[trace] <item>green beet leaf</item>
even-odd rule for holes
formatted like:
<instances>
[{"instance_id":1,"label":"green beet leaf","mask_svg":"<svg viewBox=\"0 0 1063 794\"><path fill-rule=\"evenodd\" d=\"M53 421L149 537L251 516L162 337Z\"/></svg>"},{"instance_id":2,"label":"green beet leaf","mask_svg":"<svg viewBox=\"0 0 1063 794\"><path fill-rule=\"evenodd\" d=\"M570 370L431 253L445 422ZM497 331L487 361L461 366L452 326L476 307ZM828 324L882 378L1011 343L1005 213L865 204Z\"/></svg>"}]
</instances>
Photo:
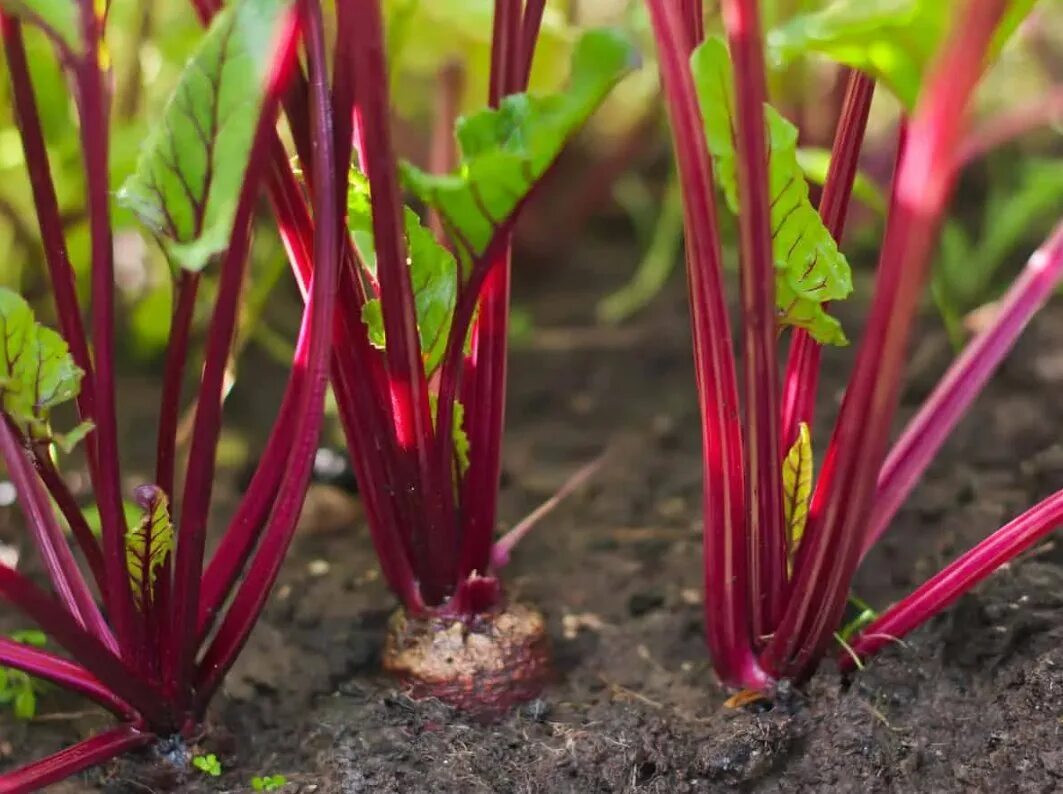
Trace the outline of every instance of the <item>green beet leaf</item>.
<instances>
[{"instance_id":1,"label":"green beet leaf","mask_svg":"<svg viewBox=\"0 0 1063 794\"><path fill-rule=\"evenodd\" d=\"M125 537L127 568L135 600L139 608L145 609L152 599L158 571L163 566L175 547L175 533L168 507L168 500L164 491L155 485L146 485L136 488L136 502L142 512L138 523L129 529Z\"/></svg>"},{"instance_id":2,"label":"green beet leaf","mask_svg":"<svg viewBox=\"0 0 1063 794\"><path fill-rule=\"evenodd\" d=\"M767 43L772 60L780 67L810 53L817 53L866 72L889 87L910 111L915 106L926 70L962 8L962 0L836 0L822 10L799 15L769 33ZM994 58L1037 0L1011 0L1003 20L995 35L991 52Z\"/></svg>"},{"instance_id":3,"label":"green beet leaf","mask_svg":"<svg viewBox=\"0 0 1063 794\"><path fill-rule=\"evenodd\" d=\"M850 267L809 199L808 185L797 157L797 129L772 108L764 105L769 145L769 180L773 252L776 275L776 298L780 322L806 330L822 344L845 345L847 340L837 320L826 313L822 305L826 301L843 299L852 292ZM720 38L709 38L693 53L691 63L715 175L729 208L737 214L739 210L739 193L737 158L734 139L734 115L733 72L726 45Z\"/></svg>"},{"instance_id":4,"label":"green beet leaf","mask_svg":"<svg viewBox=\"0 0 1063 794\"><path fill-rule=\"evenodd\" d=\"M118 203L134 212L142 223L163 241L172 260L185 269L198 271L227 246L264 94L277 26L291 2L287 0L241 0L218 15L185 69L162 114L162 118L143 146L134 172L118 192Z\"/></svg>"},{"instance_id":5,"label":"green beet leaf","mask_svg":"<svg viewBox=\"0 0 1063 794\"><path fill-rule=\"evenodd\" d=\"M464 255L474 258L482 256L501 225L510 217L561 152L567 140L579 129L618 81L635 64L635 52L629 41L617 31L603 29L586 32L578 42L572 56L569 84L565 91L545 96L518 94L505 98L497 109L484 110L458 120L456 135L461 152L461 163L454 173L435 176L404 162L402 175L408 188L428 205L436 209Z\"/></svg>"},{"instance_id":6,"label":"green beet leaf","mask_svg":"<svg viewBox=\"0 0 1063 794\"><path fill-rule=\"evenodd\" d=\"M83 48L79 33L81 20L78 0L0 0L0 7L4 12L39 27L60 46L71 54L77 55Z\"/></svg>"},{"instance_id":7,"label":"green beet leaf","mask_svg":"<svg viewBox=\"0 0 1063 794\"><path fill-rule=\"evenodd\" d=\"M404 221L407 255L424 367L429 376L439 367L444 354L456 300L457 284L457 265L453 255L436 241L430 230L423 226L417 214L411 208L404 208ZM371 275L375 277L376 264L368 183L364 175L352 168L348 198L348 226L362 262ZM379 350L386 346L381 301L374 297L363 306L362 318L367 327L370 341Z\"/></svg>"},{"instance_id":8,"label":"green beet leaf","mask_svg":"<svg viewBox=\"0 0 1063 794\"><path fill-rule=\"evenodd\" d=\"M91 423L82 423L66 434L54 433L50 426L50 413L53 408L76 397L84 373L74 363L64 339L53 330L37 323L30 307L18 294L0 287L0 330L3 334L3 348L0 352L0 391L3 411L30 438L37 441L54 442L68 450L92 429Z\"/></svg>"}]
</instances>

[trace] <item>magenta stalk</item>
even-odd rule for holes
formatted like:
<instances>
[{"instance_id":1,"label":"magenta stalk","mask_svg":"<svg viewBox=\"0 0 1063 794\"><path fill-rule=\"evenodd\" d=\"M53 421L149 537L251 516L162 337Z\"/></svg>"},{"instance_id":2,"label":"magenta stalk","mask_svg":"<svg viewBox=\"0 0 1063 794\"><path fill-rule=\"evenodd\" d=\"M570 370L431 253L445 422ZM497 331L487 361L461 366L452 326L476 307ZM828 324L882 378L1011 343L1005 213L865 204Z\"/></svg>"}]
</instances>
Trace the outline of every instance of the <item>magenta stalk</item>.
<instances>
[{"instance_id":1,"label":"magenta stalk","mask_svg":"<svg viewBox=\"0 0 1063 794\"><path fill-rule=\"evenodd\" d=\"M684 200L684 213L687 241L687 272L694 342L694 357L702 422L704 518L704 568L706 637L718 676L726 685L762 689L769 681L754 657L750 632L748 557L745 526L742 445L736 377L723 286L713 177L688 61L695 40L677 6L668 0L647 0L656 43Z\"/></svg>"},{"instance_id":2,"label":"magenta stalk","mask_svg":"<svg viewBox=\"0 0 1063 794\"><path fill-rule=\"evenodd\" d=\"M961 596L1008 562L1032 546L1063 523L1063 490L1047 498L994 533L929 580L904 599L885 611L854 638L847 653L840 656L840 666L843 671L851 670L859 661L872 655L887 644L898 641L915 628L956 601Z\"/></svg>"},{"instance_id":3,"label":"magenta stalk","mask_svg":"<svg viewBox=\"0 0 1063 794\"><path fill-rule=\"evenodd\" d=\"M797 556L791 598L785 616L764 655L764 663L775 675L804 679L812 673L831 640L844 608L851 579L860 556L878 473L885 456L890 426L897 405L910 327L922 288L939 220L951 191L955 176L954 154L963 133L967 103L980 76L985 54L1005 6L1002 0L975 0L967 3L928 80L912 123L894 187L869 322L811 505L809 523Z\"/></svg>"},{"instance_id":4,"label":"magenta stalk","mask_svg":"<svg viewBox=\"0 0 1063 794\"><path fill-rule=\"evenodd\" d=\"M829 168L820 202L819 213L827 229L837 243L841 244L859 161L860 152L865 136L874 89L874 80L854 69L849 74L843 106L835 134ZM803 329L795 329L792 336L782 395L782 443L786 449L796 441L800 422L813 426L821 353L821 346Z\"/></svg>"},{"instance_id":5,"label":"magenta stalk","mask_svg":"<svg viewBox=\"0 0 1063 794\"><path fill-rule=\"evenodd\" d=\"M917 413L909 422L888 456L880 474L863 553L867 553L884 532L948 436L1008 353L1031 318L1051 296L1063 275L1063 224L1060 224L1044 244L1032 255L1023 271L1000 301L993 322L975 337L953 363Z\"/></svg>"},{"instance_id":6,"label":"magenta stalk","mask_svg":"<svg viewBox=\"0 0 1063 794\"><path fill-rule=\"evenodd\" d=\"M771 634L783 611L787 571L788 543L783 523L779 402L774 282L775 278L768 175L768 150L763 108L767 99L763 48L757 0L723 0L722 11L735 74L737 171L741 186L739 222L743 352L743 388L746 416L744 442L748 531L750 546L750 592L754 644Z\"/></svg>"},{"instance_id":7,"label":"magenta stalk","mask_svg":"<svg viewBox=\"0 0 1063 794\"><path fill-rule=\"evenodd\" d=\"M293 362L293 367L305 369L290 459L280 485L261 546L197 672L196 708L199 713L210 699L246 641L274 583L292 537L307 487L324 409L336 293L339 281L340 208L336 205L337 192L327 66L321 10L318 0L307 0L306 37L310 75L315 188L314 201L318 222L315 228L314 249L315 270L301 333L310 335L305 359Z\"/></svg>"}]
</instances>

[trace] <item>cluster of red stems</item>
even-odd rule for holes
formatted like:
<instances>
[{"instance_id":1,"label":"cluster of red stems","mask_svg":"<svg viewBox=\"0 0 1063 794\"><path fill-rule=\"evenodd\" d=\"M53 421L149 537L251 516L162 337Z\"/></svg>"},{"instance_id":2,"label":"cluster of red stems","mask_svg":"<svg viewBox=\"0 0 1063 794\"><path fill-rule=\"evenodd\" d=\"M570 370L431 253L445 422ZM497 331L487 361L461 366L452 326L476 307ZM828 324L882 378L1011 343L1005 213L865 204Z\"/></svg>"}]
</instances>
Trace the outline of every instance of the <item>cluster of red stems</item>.
<instances>
[{"instance_id":1,"label":"cluster of red stems","mask_svg":"<svg viewBox=\"0 0 1063 794\"><path fill-rule=\"evenodd\" d=\"M14 102L61 331L84 378L76 403L79 416L93 423L84 451L101 518L101 539L96 539L45 446L24 436L14 422L0 422L0 448L53 588L53 596L7 565L0 564L0 596L38 623L73 660L0 637L0 663L77 692L114 713L121 725L0 778L0 791L31 791L130 750L173 736L196 737L207 707L262 611L291 541L309 480L330 377L374 541L387 582L410 613L465 618L496 607L502 595L491 570L504 401L511 231L517 212L497 224L490 242L462 278L438 382L432 388L440 421L433 423L405 248L397 159L392 143L382 15L378 0L336 3L336 40L330 69L320 0L294 0L279 28L229 242L220 259L217 295L210 320L182 495L174 493L180 399L200 274L183 269L177 279L159 417L155 485L137 489L140 502L164 495L175 518L176 548L138 594L130 588L117 433L114 354L114 272L108 177L110 78L102 56L105 20L93 0L77 0L82 48L59 50L78 108L91 234L91 345L82 320L19 19L0 15ZM306 304L288 383L253 478L209 561L205 550L226 373L246 274L255 209L264 191ZM491 105L526 87L545 4L542 0L496 2L489 96ZM351 156L366 175L371 192L376 278L367 284L345 221ZM461 397L473 460L455 488L453 404ZM369 297L380 298L387 342L385 351L372 347L361 312ZM69 526L91 574L91 585L74 558L48 501L51 495ZM304 173L297 176L276 127L283 111ZM221 9L220 0L192 0L193 9L205 27Z\"/></svg>"},{"instance_id":2,"label":"cluster of red stems","mask_svg":"<svg viewBox=\"0 0 1063 794\"><path fill-rule=\"evenodd\" d=\"M425 377L403 231L403 207L391 134L382 18L378 0L338 0L331 65L319 0L294 0L278 38L228 246L222 254L182 492L175 492L176 433L199 274L179 275L162 392L154 485L139 493L145 500L164 493L176 517L176 550L138 599L129 586L115 403L114 274L108 188L109 96L101 20L93 0L70 0L79 6L81 49L63 56L78 110L91 238L91 343L83 325L20 26L14 16L1 16L15 107L61 331L84 375L77 412L95 425L83 448L103 527L98 541L45 448L24 436L14 422L0 422L0 449L54 591L51 595L9 566L0 565L0 595L40 625L71 659L0 638L0 662L81 694L117 715L120 725L0 778L0 791L30 791L129 750L175 735L190 739L263 608L292 538L309 477L330 379L383 573L408 613L458 619L491 611L502 599L495 572L509 552L494 541L504 398L511 234L517 211L499 223L461 281L438 380ZM685 202L687 259L704 448L706 628L714 665L724 683L764 691L781 679L806 679L831 648L856 566L889 522L949 432L1051 289L1063 267L1063 230L1039 251L1005 297L993 325L972 341L887 455L907 343L938 224L955 179L966 108L1005 0L971 0L936 62L900 148L871 314L811 504L807 530L790 569L780 476L782 453L813 414L820 349L806 333L794 332L780 390L764 119L765 67L756 0L723 0L723 18L735 68L740 195L743 419L723 282L712 169L687 59L704 34L700 1L648 0ZM306 305L285 394L253 478L210 560L205 553L225 378L248 261L253 215L265 192ZM840 663L848 667L929 617L1054 527L1063 516L1063 491L1011 522L856 635ZM489 104L526 88L544 0L495 0ZM874 86L869 76L852 73L819 211L833 237L841 238ZM345 221L352 155L370 182L377 279L367 284ZM453 405L460 400L465 410L471 462L455 483ZM362 306L379 297L388 345L374 349L362 320ZM283 111L304 173L299 181L276 127ZM83 574L51 508L52 499L69 525L91 576ZM220 8L219 0L192 0L204 26Z\"/></svg>"},{"instance_id":3,"label":"cluster of red stems","mask_svg":"<svg viewBox=\"0 0 1063 794\"><path fill-rule=\"evenodd\" d=\"M1007 0L969 0L957 10L952 30L927 75L914 113L902 126L887 218L869 314L854 366L811 499L804 535L795 551L785 528L781 463L803 424L812 424L820 358L820 347L805 331L794 331L780 389L764 110L767 84L757 0L722 0L723 22L735 71L736 148L739 159L742 404L725 301L713 177L688 57L705 36L699 0L648 0L684 198L687 270L702 425L704 480L704 562L706 636L715 669L724 683L763 692L779 680L807 680L834 645L856 568L886 528L946 438L1063 274L1063 225L1036 253L999 303L993 322L971 341L889 449L888 444L903 381L905 354L940 222L955 182L965 139L968 102L984 70L993 34L1007 9ZM1008 523L862 629L840 651L839 665L845 671L918 626L1052 530L1063 520L1062 490ZM842 237L874 89L871 77L851 72L818 212L835 241Z\"/></svg>"}]
</instances>

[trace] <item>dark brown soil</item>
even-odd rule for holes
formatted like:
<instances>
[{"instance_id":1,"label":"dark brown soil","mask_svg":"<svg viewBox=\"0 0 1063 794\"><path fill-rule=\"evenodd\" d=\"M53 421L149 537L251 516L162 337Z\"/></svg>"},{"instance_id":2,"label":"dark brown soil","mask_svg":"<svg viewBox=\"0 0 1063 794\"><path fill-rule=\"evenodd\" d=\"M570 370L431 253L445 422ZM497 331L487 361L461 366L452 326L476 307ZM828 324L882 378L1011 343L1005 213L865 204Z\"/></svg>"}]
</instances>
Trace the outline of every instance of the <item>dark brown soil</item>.
<instances>
[{"instance_id":1,"label":"dark brown soil","mask_svg":"<svg viewBox=\"0 0 1063 794\"><path fill-rule=\"evenodd\" d=\"M610 263L609 282L621 280L634 255L623 246L589 249L556 279L565 297L530 301L538 332L513 354L501 520L510 525L554 491L575 468L608 447L610 459L592 483L543 522L517 552L507 580L510 593L547 614L558 677L543 695L499 723L478 725L436 702L413 702L378 672L378 658L393 600L381 584L364 525L336 519L358 514L349 498L318 485L270 609L218 700L203 751L217 753L226 771L216 781L196 773L181 790L244 791L255 774L284 773L292 790L376 794L434 792L704 792L735 788L754 791L1055 791L1063 788L1063 554L1048 542L844 684L828 665L804 692L792 692L762 712L725 710L704 650L700 596L700 470L698 432L684 300L678 284L640 321L617 331L591 327L593 302L603 291L600 263ZM855 592L876 606L886 605L1029 503L1063 483L1063 448L1060 444L1063 312L1051 309L1033 325L1000 376L977 405L860 574ZM0 717L0 765L38 755L104 721L96 714L57 721L54 714L81 706L46 696L40 720L27 728ZM144 791L158 787L151 765L135 758L54 790ZM929 317L912 353L912 403L925 393L950 357L944 337ZM851 352L829 355L816 445L823 447ZM532 284L524 294L547 293Z\"/></svg>"}]
</instances>

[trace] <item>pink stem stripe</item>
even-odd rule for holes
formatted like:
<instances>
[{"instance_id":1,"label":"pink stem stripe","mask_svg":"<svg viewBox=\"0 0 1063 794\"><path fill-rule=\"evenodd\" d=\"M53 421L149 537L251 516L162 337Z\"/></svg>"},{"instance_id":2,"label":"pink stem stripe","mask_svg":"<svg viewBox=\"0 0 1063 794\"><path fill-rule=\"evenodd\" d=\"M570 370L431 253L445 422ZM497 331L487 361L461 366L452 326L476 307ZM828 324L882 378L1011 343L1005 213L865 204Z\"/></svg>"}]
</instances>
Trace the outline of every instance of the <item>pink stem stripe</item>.
<instances>
[{"instance_id":1,"label":"pink stem stripe","mask_svg":"<svg viewBox=\"0 0 1063 794\"><path fill-rule=\"evenodd\" d=\"M521 67L518 74L514 75L515 85L520 86L519 90L527 90L534 60L535 50L541 27L546 4L546 0L527 0L524 10L523 20L521 28L520 59Z\"/></svg>"},{"instance_id":2,"label":"pink stem stripe","mask_svg":"<svg viewBox=\"0 0 1063 794\"><path fill-rule=\"evenodd\" d=\"M0 637L0 665L20 670L30 675L50 682L89 699L115 714L119 719L131 720L136 718L136 711L78 665L46 651L19 643L4 637Z\"/></svg>"},{"instance_id":3,"label":"pink stem stripe","mask_svg":"<svg viewBox=\"0 0 1063 794\"><path fill-rule=\"evenodd\" d=\"M173 725L174 719L168 703L156 689L143 680L138 672L112 652L97 639L79 626L60 604L26 578L7 566L0 564L0 598L14 605L36 623L86 670L117 696L134 708L154 725L161 726Z\"/></svg>"},{"instance_id":4,"label":"pink stem stripe","mask_svg":"<svg viewBox=\"0 0 1063 794\"><path fill-rule=\"evenodd\" d=\"M297 12L292 10L282 23L277 39L274 57L235 214L231 239L222 264L218 295L210 326L182 501L174 574L173 617L173 652L169 657L168 684L179 692L186 688L192 677L197 644L200 606L200 590L207 520L212 490L217 442L220 434L223 385L234 333L237 312L250 244L250 226L263 175L268 166L269 144L273 138L280 97L288 83L297 60L300 24Z\"/></svg>"},{"instance_id":5,"label":"pink stem stripe","mask_svg":"<svg viewBox=\"0 0 1063 794\"><path fill-rule=\"evenodd\" d=\"M385 578L407 608L416 613L423 607L414 575L410 566L411 555L408 546L408 529L397 515L398 494L394 442L389 430L382 366L377 352L370 348L360 313L365 299L360 290L350 239L345 239L343 265L333 349L332 377L341 421L366 510L368 525ZM281 149L271 174L270 195L278 225L300 291L306 299L313 270L313 225L307 208Z\"/></svg>"},{"instance_id":6,"label":"pink stem stripe","mask_svg":"<svg viewBox=\"0 0 1063 794\"><path fill-rule=\"evenodd\" d=\"M293 362L293 368L305 368L304 384L299 397L298 421L293 436L289 462L279 489L262 545L198 671L196 710L200 714L246 641L276 579L294 531L306 491L323 414L337 289L339 284L340 235L340 208L336 202L336 180L330 107L328 97L328 75L321 9L317 0L307 0L306 43L309 64L314 144L314 204L317 220L314 239L314 271L310 298L304 312L302 334L310 335L305 359Z\"/></svg>"},{"instance_id":7,"label":"pink stem stripe","mask_svg":"<svg viewBox=\"0 0 1063 794\"><path fill-rule=\"evenodd\" d=\"M33 462L38 475L67 522L85 558L99 590L103 592L106 583L103 558L100 547L87 522L72 492L49 456L48 450L35 446Z\"/></svg>"},{"instance_id":8,"label":"pink stem stripe","mask_svg":"<svg viewBox=\"0 0 1063 794\"><path fill-rule=\"evenodd\" d=\"M829 168L818 211L826 227L837 243L841 244L859 161L860 152L865 136L875 82L860 71L850 70L843 106L836 130ZM799 424L803 422L811 428L814 418L821 352L821 346L804 330L796 329L793 333L783 388L782 429L783 446L788 449L797 439Z\"/></svg>"},{"instance_id":9,"label":"pink stem stripe","mask_svg":"<svg viewBox=\"0 0 1063 794\"><path fill-rule=\"evenodd\" d=\"M488 565L496 528L497 502L501 471L501 441L504 430L504 412L511 259L507 235L505 251L491 266L480 295L480 310L471 352L473 376L469 383L469 401L466 406L470 451L470 465L461 485L462 538L457 581L463 581L475 572L485 575Z\"/></svg>"},{"instance_id":10,"label":"pink stem stripe","mask_svg":"<svg viewBox=\"0 0 1063 794\"><path fill-rule=\"evenodd\" d=\"M769 682L753 655L750 631L748 560L744 514L744 487L741 432L734 359L723 285L720 246L712 171L688 61L696 31L690 30L679 7L671 0L647 0L654 33L684 199L684 215L687 245L687 274L694 343L694 358L702 423L704 527L704 566L706 637L718 676L726 685L762 688Z\"/></svg>"},{"instance_id":11,"label":"pink stem stripe","mask_svg":"<svg viewBox=\"0 0 1063 794\"><path fill-rule=\"evenodd\" d=\"M99 474L93 484L100 512L107 583L105 591L110 620L124 652L133 654L133 605L124 562L124 548L126 529L122 500L116 412L114 344L114 267L110 218L109 157L109 96L105 88L99 49L103 31L93 2L83 0L79 3L84 53L77 61L75 72L76 97L81 121L81 144L85 168L86 197L91 243L92 300L91 323L95 374L93 403Z\"/></svg>"},{"instance_id":12,"label":"pink stem stripe","mask_svg":"<svg viewBox=\"0 0 1063 794\"><path fill-rule=\"evenodd\" d=\"M174 485L177 429L180 415L182 386L188 354L189 340L196 302L200 274L182 269L175 288L176 302L170 328L170 335L166 355L156 450L156 468L155 483L164 491L171 503L171 513L177 513L174 501Z\"/></svg>"},{"instance_id":13,"label":"pink stem stripe","mask_svg":"<svg viewBox=\"0 0 1063 794\"><path fill-rule=\"evenodd\" d=\"M855 638L850 646L851 653L840 656L840 667L848 671L855 665L856 659L866 659L887 644L896 641L953 603L961 596L1001 567L1032 546L1063 523L1063 490L1047 498L1000 529L956 560L907 597L884 612Z\"/></svg>"},{"instance_id":14,"label":"pink stem stripe","mask_svg":"<svg viewBox=\"0 0 1063 794\"><path fill-rule=\"evenodd\" d=\"M993 322L974 338L954 362L917 413L910 421L888 456L880 474L864 547L864 555L882 535L946 439L1012 347L1031 318L1051 296L1063 276L1063 224L1060 224L1041 248L1032 255L1024 270L1000 301Z\"/></svg>"},{"instance_id":15,"label":"pink stem stripe","mask_svg":"<svg viewBox=\"0 0 1063 794\"><path fill-rule=\"evenodd\" d=\"M955 153L963 132L967 103L980 77L988 44L1004 10L1004 0L972 0L966 4L929 77L911 126L894 188L869 321L811 505L808 527L797 555L791 598L785 616L764 655L764 663L774 674L802 680L812 673L832 639L847 599L851 579L862 551L876 480L886 452L890 427L897 406L910 328L919 301L939 221L955 180Z\"/></svg>"},{"instance_id":16,"label":"pink stem stripe","mask_svg":"<svg viewBox=\"0 0 1063 794\"><path fill-rule=\"evenodd\" d=\"M750 545L750 587L754 644L771 634L782 614L787 577L787 540L783 519L777 343L773 253L768 172L768 151L763 107L767 99L762 37L757 0L724 0L721 7L734 67L737 124L736 137L740 191L740 259L743 342L743 389L746 409L745 436L746 499Z\"/></svg>"},{"instance_id":17,"label":"pink stem stripe","mask_svg":"<svg viewBox=\"0 0 1063 794\"><path fill-rule=\"evenodd\" d=\"M452 486L448 470L441 471L434 467L431 453L435 438L417 328L413 291L405 253L401 202L390 129L390 109L383 29L379 0L361 3L359 22L351 31L358 36L352 47L360 148L373 197L372 211L381 304L387 344L385 354L395 436L403 465L405 500L421 514L414 532L415 567L425 599L431 603L440 603L451 589L456 561L456 527L453 518L444 511L444 496Z\"/></svg>"},{"instance_id":18,"label":"pink stem stripe","mask_svg":"<svg viewBox=\"0 0 1063 794\"><path fill-rule=\"evenodd\" d=\"M50 784L59 782L91 767L98 765L132 750L149 744L156 738L153 734L144 732L132 725L123 725L106 731L76 744L46 758L29 764L13 772L0 775L0 794L24 794L28 792L39 791Z\"/></svg>"},{"instance_id":19,"label":"pink stem stripe","mask_svg":"<svg viewBox=\"0 0 1063 794\"><path fill-rule=\"evenodd\" d=\"M24 448L16 438L8 421L0 418L0 452L19 498L19 502L54 589L64 606L80 627L93 635L112 651L117 652L118 646L98 607L58 524L53 507L39 480Z\"/></svg>"}]
</instances>

